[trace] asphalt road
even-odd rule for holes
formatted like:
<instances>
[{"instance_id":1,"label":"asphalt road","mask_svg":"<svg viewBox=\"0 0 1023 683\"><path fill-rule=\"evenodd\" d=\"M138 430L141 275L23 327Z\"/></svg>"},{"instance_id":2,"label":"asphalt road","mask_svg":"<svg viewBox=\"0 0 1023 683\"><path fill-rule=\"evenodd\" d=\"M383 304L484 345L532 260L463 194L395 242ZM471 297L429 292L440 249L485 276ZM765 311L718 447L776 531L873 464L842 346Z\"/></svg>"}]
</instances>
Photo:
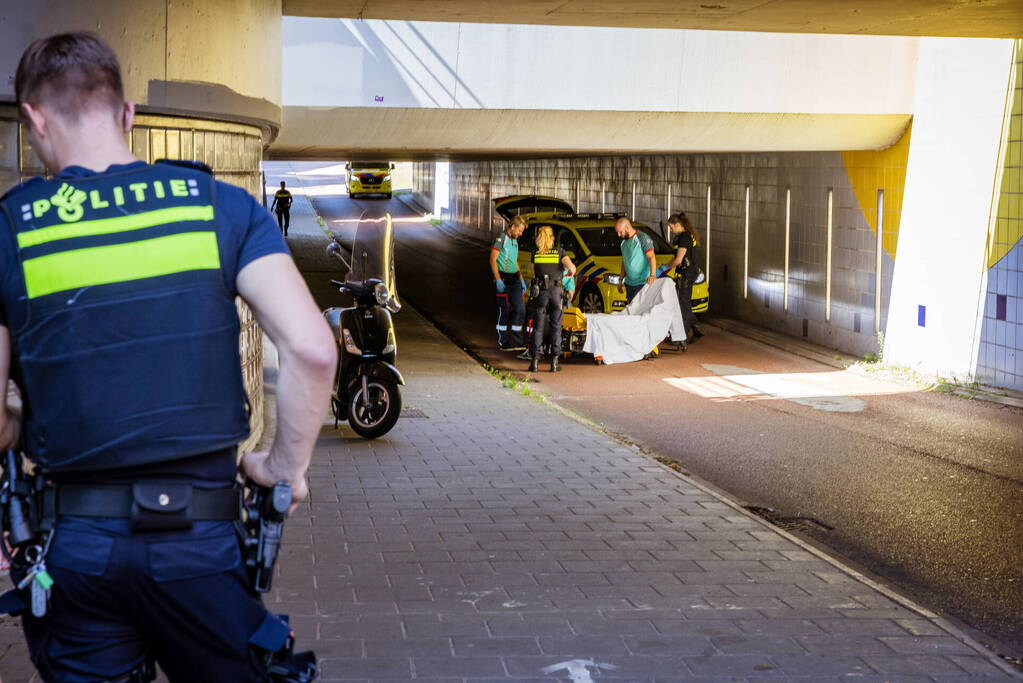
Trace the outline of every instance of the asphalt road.
<instances>
[{"instance_id":1,"label":"asphalt road","mask_svg":"<svg viewBox=\"0 0 1023 683\"><path fill-rule=\"evenodd\" d=\"M934 610L980 632L1003 654L1023 656L1023 410L925 392L844 373L705 325L706 336L686 353L664 353L658 360L600 367L585 358L567 360L560 374L536 373L539 388L563 405L679 463L683 469L746 504L772 508L781 516L806 518L794 530ZM464 347L495 366L524 373L528 364L496 350L493 287L486 268L487 246L451 235L425 222L398 200L351 199L313 177L303 181L319 190L312 202L331 230L349 240L360 216L377 217L388 211L395 217L398 293Z\"/></svg>"}]
</instances>

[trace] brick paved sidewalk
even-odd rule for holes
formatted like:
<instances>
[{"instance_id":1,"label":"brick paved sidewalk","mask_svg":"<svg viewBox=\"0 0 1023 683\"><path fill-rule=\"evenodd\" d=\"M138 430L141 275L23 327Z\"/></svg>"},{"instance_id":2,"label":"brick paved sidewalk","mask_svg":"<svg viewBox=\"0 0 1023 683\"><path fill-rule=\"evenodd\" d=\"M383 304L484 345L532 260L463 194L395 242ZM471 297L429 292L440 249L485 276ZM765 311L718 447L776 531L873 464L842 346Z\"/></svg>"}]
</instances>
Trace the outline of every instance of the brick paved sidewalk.
<instances>
[{"instance_id":1,"label":"brick paved sidewalk","mask_svg":"<svg viewBox=\"0 0 1023 683\"><path fill-rule=\"evenodd\" d=\"M1009 680L989 659L919 613L903 606L634 450L617 443L529 397L505 388L408 308L397 317L401 368L407 380L405 403L428 417L402 419L388 437L371 443L355 437L348 427L323 430L311 474L311 504L287 528L287 553L276 585L277 609L290 612L303 645L315 647L323 662L323 680L635 680L836 680L847 675L862 680L961 680L967 676Z\"/></svg>"}]
</instances>

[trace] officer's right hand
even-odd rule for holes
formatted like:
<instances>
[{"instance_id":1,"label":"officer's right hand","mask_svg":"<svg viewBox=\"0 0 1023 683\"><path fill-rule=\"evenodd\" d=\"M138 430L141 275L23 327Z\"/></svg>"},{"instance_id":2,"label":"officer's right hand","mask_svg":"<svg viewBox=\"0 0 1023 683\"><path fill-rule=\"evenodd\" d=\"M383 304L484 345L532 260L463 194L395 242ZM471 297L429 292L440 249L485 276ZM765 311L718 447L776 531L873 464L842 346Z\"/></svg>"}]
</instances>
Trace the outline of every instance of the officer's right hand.
<instances>
[{"instance_id":1,"label":"officer's right hand","mask_svg":"<svg viewBox=\"0 0 1023 683\"><path fill-rule=\"evenodd\" d=\"M502 279L495 280L497 292L498 294L502 294L506 292L506 285Z\"/></svg>"},{"instance_id":2,"label":"officer's right hand","mask_svg":"<svg viewBox=\"0 0 1023 683\"><path fill-rule=\"evenodd\" d=\"M285 481L291 486L292 501L289 511L289 515L294 512L300 502L308 496L308 487L305 479L304 472L298 473L279 472L273 467L273 463L269 460L270 453L266 451L260 452L248 452L243 455L240 466L242 471L249 479L262 486L271 487L279 481Z\"/></svg>"}]
</instances>

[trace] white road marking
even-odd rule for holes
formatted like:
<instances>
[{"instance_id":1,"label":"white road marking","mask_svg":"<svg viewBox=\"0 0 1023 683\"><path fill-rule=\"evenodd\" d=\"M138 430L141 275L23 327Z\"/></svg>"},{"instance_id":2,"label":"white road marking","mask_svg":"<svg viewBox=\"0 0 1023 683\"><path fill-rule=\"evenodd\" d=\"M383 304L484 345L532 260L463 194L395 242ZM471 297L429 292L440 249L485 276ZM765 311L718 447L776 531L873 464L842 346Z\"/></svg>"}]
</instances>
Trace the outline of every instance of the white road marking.
<instances>
[{"instance_id":1,"label":"white road marking","mask_svg":"<svg viewBox=\"0 0 1023 683\"><path fill-rule=\"evenodd\" d=\"M575 683L594 683L589 670L591 667L598 670L612 670L618 668L614 665L603 663L598 663L591 659L575 659L545 667L541 671L542 673L549 674L565 670L569 678Z\"/></svg>"}]
</instances>

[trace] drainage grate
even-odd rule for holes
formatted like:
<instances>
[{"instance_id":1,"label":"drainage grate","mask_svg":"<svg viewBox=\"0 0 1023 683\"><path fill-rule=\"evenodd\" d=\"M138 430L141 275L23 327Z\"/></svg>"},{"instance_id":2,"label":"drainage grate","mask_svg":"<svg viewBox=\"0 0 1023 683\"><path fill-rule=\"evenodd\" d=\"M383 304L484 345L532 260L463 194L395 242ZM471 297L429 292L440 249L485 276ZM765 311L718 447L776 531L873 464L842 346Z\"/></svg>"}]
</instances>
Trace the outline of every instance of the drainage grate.
<instances>
[{"instance_id":1,"label":"drainage grate","mask_svg":"<svg viewBox=\"0 0 1023 683\"><path fill-rule=\"evenodd\" d=\"M400 414L400 418L420 418L429 419L427 415L420 409L412 407L403 407Z\"/></svg>"},{"instance_id":2,"label":"drainage grate","mask_svg":"<svg viewBox=\"0 0 1023 683\"><path fill-rule=\"evenodd\" d=\"M814 518L802 516L796 516L788 517L780 515L773 508L747 505L742 507L748 511L760 517L771 524L785 530L792 531L805 531L809 530L824 531L831 531L835 528Z\"/></svg>"}]
</instances>

